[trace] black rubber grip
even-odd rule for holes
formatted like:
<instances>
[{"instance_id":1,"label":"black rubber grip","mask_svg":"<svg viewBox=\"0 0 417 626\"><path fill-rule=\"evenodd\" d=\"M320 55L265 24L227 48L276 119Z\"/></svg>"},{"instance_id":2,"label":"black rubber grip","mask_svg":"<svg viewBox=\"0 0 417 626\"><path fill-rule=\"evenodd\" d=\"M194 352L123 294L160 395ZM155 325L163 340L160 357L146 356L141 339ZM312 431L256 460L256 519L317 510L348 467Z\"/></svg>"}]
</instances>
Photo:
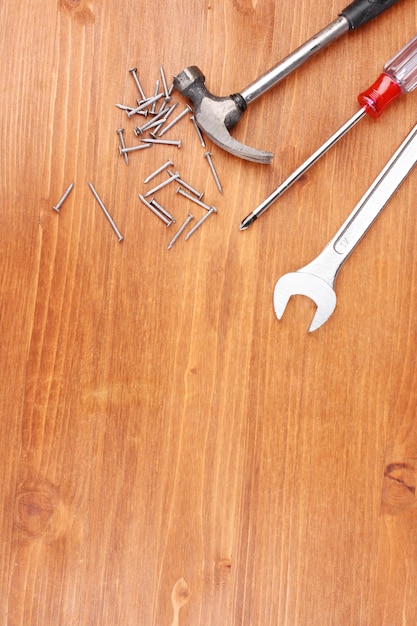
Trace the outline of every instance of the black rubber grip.
<instances>
[{"instance_id":1,"label":"black rubber grip","mask_svg":"<svg viewBox=\"0 0 417 626\"><path fill-rule=\"evenodd\" d=\"M360 26L366 23L376 17L390 7L398 2L398 0L355 0L339 13L340 16L344 16L348 20L350 29L358 28Z\"/></svg>"}]
</instances>

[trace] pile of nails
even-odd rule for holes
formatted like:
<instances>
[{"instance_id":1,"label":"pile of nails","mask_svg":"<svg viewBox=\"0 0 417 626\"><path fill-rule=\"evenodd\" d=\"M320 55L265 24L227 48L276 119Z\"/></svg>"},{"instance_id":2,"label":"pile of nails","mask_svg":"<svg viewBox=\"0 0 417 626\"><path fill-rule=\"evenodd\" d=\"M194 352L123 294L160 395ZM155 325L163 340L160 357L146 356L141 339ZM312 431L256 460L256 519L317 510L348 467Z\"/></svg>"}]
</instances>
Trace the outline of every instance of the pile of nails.
<instances>
[{"instance_id":1,"label":"pile of nails","mask_svg":"<svg viewBox=\"0 0 417 626\"><path fill-rule=\"evenodd\" d=\"M132 76L140 96L134 107L116 103L117 108L125 111L129 120L138 116L150 119L141 126L135 126L133 130L134 135L140 139L140 143L128 147L125 142L125 132L122 127L116 130L119 137L119 152L128 166L130 155L159 144L181 147L182 143L181 139L172 140L163 138L165 134L189 113L202 147L206 148L205 140L193 116L191 107L187 105L182 112L173 119L168 120L179 103L172 101L173 84L168 88L164 70L160 65L160 79L156 80L154 93L152 97L146 98L137 73L137 68L132 68L128 71ZM204 209L205 213L185 235L185 241L213 214L218 212L216 208L202 201L204 192L200 192L182 178L178 171L174 172L168 168L174 166L174 162L169 159L145 178L144 184L148 183L163 172L168 172L168 177L146 193L138 195L143 204L168 227L177 222L174 216L158 202L154 194L173 182L177 183L176 193ZM124 239L92 183L88 182L89 187L120 242ZM185 231L194 217L190 212L167 246L170 250L174 244ZM218 190L222 194L222 186L213 163L211 151L204 154ZM53 208L58 214L64 202L74 187L72 182ZM156 107L159 100L163 103Z\"/></svg>"},{"instance_id":2,"label":"pile of nails","mask_svg":"<svg viewBox=\"0 0 417 626\"><path fill-rule=\"evenodd\" d=\"M148 120L142 125L134 127L133 133L141 141L131 146L126 146L124 129L120 128L116 131L119 137L119 152L128 166L131 154L159 144L176 146L181 149L182 139L166 139L165 134L169 131L179 122L188 115L194 126L198 138L202 147L206 148L205 140L193 116L191 107L187 105L177 116L171 119L172 113L180 103L172 101L173 84L168 87L164 70L160 65L160 78L156 79L154 94L150 97L146 97L135 66L129 70L140 96L134 107L121 104L115 104L120 109L125 111L129 120L138 115ZM144 184L148 183L163 172L168 172L168 177L147 192L138 195L143 204L168 227L177 222L174 216L159 203L154 194L166 187L171 183L177 182L176 193L184 197L205 210L204 215L185 236L186 241L217 209L213 206L205 203L201 200L205 192L200 192L182 178L178 171L174 172L168 168L174 166L174 162L169 159L145 178ZM204 154L218 190L222 194L222 186L213 163L211 151ZM190 212L168 245L170 250L194 217Z\"/></svg>"}]
</instances>

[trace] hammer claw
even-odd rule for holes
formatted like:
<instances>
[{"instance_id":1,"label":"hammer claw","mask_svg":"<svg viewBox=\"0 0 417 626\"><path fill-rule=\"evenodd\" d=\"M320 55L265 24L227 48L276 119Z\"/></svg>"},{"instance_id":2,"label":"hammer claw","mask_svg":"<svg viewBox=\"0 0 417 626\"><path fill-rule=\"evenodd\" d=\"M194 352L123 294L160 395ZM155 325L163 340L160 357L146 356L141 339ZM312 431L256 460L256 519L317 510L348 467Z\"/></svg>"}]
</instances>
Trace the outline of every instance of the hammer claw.
<instances>
[{"instance_id":1,"label":"hammer claw","mask_svg":"<svg viewBox=\"0 0 417 626\"><path fill-rule=\"evenodd\" d=\"M266 164L270 164L273 157L273 153L268 152L255 149L240 142L232 137L223 123L213 116L212 118L199 116L194 113L198 125L204 134L208 137L217 145L223 149L237 157L254 162Z\"/></svg>"},{"instance_id":2,"label":"hammer claw","mask_svg":"<svg viewBox=\"0 0 417 626\"><path fill-rule=\"evenodd\" d=\"M226 97L217 97L210 93L205 86L205 78L202 72L194 65L184 70L174 78L174 85L176 89L190 99L194 106L194 118L200 129L217 145L228 152L240 158L255 162L269 164L273 157L272 153L250 147L238 141L231 136L229 131L239 120L246 107L246 103L240 94L236 94Z\"/></svg>"}]
</instances>

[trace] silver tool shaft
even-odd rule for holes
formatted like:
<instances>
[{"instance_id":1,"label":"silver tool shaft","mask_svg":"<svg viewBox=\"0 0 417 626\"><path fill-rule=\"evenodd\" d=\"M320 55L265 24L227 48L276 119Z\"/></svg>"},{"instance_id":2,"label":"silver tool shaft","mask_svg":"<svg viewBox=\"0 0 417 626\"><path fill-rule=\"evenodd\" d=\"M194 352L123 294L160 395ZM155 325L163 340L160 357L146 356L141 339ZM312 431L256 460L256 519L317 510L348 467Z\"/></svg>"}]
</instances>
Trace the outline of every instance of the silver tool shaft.
<instances>
[{"instance_id":1,"label":"silver tool shaft","mask_svg":"<svg viewBox=\"0 0 417 626\"><path fill-rule=\"evenodd\" d=\"M286 57L239 93L248 105L249 104L277 84L316 53L348 31L350 27L347 19L343 16L340 16L303 44Z\"/></svg>"},{"instance_id":2,"label":"silver tool shaft","mask_svg":"<svg viewBox=\"0 0 417 626\"><path fill-rule=\"evenodd\" d=\"M281 196L313 165L357 123L366 115L366 108L364 106L342 126L325 142L302 164L288 177L255 209L241 222L240 230L245 230L261 215Z\"/></svg>"}]
</instances>

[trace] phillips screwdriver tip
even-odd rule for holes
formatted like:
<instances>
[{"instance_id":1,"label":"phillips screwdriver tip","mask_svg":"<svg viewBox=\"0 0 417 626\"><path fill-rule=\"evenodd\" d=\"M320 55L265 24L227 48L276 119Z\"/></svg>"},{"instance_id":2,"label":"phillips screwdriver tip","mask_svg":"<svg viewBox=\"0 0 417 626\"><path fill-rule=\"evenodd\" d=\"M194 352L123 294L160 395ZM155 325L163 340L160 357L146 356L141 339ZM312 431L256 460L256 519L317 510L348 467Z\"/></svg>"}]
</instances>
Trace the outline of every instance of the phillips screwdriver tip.
<instances>
[{"instance_id":1,"label":"phillips screwdriver tip","mask_svg":"<svg viewBox=\"0 0 417 626\"><path fill-rule=\"evenodd\" d=\"M251 213L242 221L240 225L240 229L241 231L245 230L257 219L257 215L253 213Z\"/></svg>"}]
</instances>

